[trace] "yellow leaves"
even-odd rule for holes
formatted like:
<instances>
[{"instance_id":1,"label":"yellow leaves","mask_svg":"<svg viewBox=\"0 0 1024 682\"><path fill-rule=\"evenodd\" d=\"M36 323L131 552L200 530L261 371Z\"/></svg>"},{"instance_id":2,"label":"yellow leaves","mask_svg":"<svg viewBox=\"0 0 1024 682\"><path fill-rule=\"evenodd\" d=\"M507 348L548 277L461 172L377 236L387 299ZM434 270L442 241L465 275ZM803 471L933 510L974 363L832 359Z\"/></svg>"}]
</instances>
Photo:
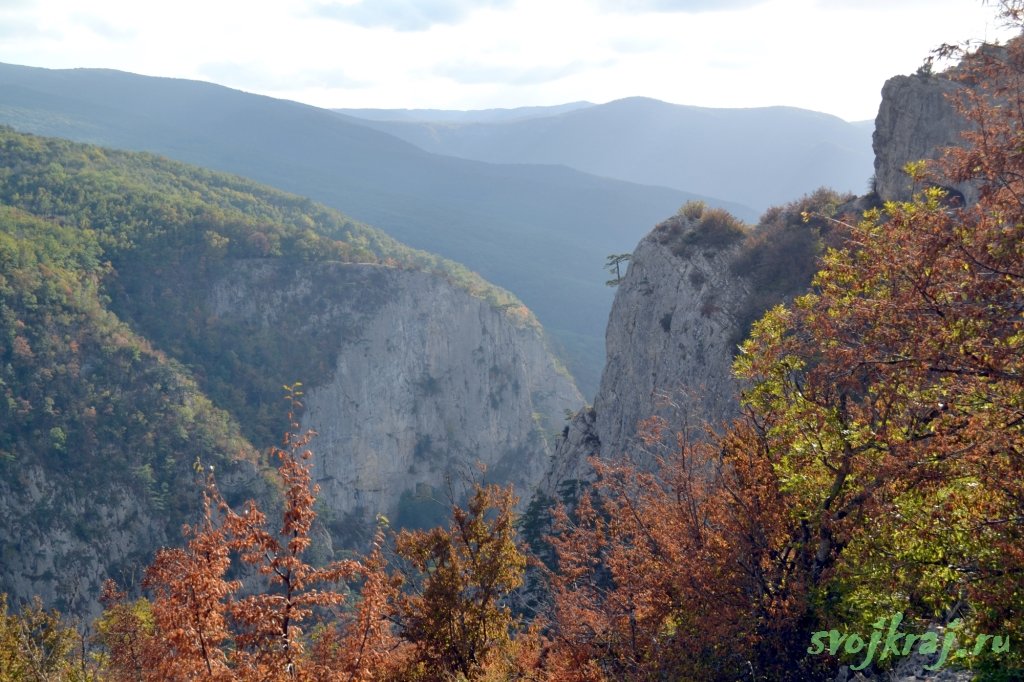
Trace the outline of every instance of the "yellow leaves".
<instances>
[{"instance_id":1,"label":"yellow leaves","mask_svg":"<svg viewBox=\"0 0 1024 682\"><path fill-rule=\"evenodd\" d=\"M403 624L400 635L415 646L415 658L433 675L454 672L472 676L495 646L508 641L514 622L503 603L508 594L521 585L527 559L516 544L513 508L517 500L511 490L491 486L477 486L465 509L454 508L450 529L435 528L429 531L401 531L396 540L396 552L413 566L418 574L406 576L412 592L398 598L398 618Z\"/></svg>"},{"instance_id":2,"label":"yellow leaves","mask_svg":"<svg viewBox=\"0 0 1024 682\"><path fill-rule=\"evenodd\" d=\"M918 160L916 161L911 161L904 165L903 172L916 182L924 181L927 170L927 162L924 160Z\"/></svg>"}]
</instances>

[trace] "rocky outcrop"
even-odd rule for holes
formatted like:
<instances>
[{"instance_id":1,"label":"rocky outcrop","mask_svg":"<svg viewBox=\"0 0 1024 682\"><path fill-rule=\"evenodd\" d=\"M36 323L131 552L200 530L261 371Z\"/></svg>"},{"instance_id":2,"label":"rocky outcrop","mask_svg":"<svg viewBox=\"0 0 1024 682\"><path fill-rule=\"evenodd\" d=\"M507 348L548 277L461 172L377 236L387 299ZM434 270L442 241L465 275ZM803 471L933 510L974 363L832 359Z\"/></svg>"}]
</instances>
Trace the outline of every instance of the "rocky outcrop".
<instances>
[{"instance_id":1,"label":"rocky outcrop","mask_svg":"<svg viewBox=\"0 0 1024 682\"><path fill-rule=\"evenodd\" d=\"M541 496L554 500L560 485L568 481L587 480L590 474L587 458L600 456L601 445L597 430L597 415L592 406L575 413L565 427L557 441L554 454L549 468L538 487Z\"/></svg>"},{"instance_id":2,"label":"rocky outcrop","mask_svg":"<svg viewBox=\"0 0 1024 682\"><path fill-rule=\"evenodd\" d=\"M167 526L167 509L155 508L148 496L143 495L124 478L106 477L83 495L66 474L33 465L18 468L11 476L0 479L0 516L5 522L0 528L0 583L14 606L26 603L37 595L47 607L88 620L100 614L98 598L104 580L113 579L121 586L131 590L139 588L153 551L158 547L181 544L180 528ZM269 497L267 483L251 463L245 461L223 462L217 471L220 490L230 499L253 497L266 501Z\"/></svg>"},{"instance_id":3,"label":"rocky outcrop","mask_svg":"<svg viewBox=\"0 0 1024 682\"><path fill-rule=\"evenodd\" d=\"M586 477L586 456L616 457L635 453L638 420L653 416L665 417L673 428L721 423L737 413L737 387L731 376L731 362L742 331L739 313L752 284L733 267L736 248L683 243L680 238L695 227L679 215L659 226L640 242L615 298L606 333L607 362L592 411L576 415L559 441L553 466L543 490L549 494L561 480ZM894 77L885 84L873 139L875 155L875 188L881 200L908 200L914 188L903 167L910 161L939 158L942 148L959 143L967 124L956 111L949 97L959 86L950 74L921 74ZM970 185L951 185L948 189L959 192L968 203L976 199L976 190ZM858 212L874 200L865 197L847 207Z\"/></svg>"},{"instance_id":4,"label":"rocky outcrop","mask_svg":"<svg viewBox=\"0 0 1024 682\"><path fill-rule=\"evenodd\" d=\"M367 519L378 513L394 514L404 495L443 495L450 477L457 482L484 466L489 480L513 483L525 498L548 468L553 443L567 411L578 409L583 401L569 375L553 358L538 327L525 319L515 320L515 311L499 309L432 274L383 266L331 263L304 266L282 278L281 269L290 266L276 261L252 261L235 268L212 289L212 313L276 325L278 316L297 305L311 312L297 338L314 338L317 344L334 344L336 361L329 374L308 381L302 425L319 433L311 444L315 455L314 476L321 488L321 500L332 516ZM316 337L315 329L338 330L329 338Z\"/></svg>"},{"instance_id":5,"label":"rocky outcrop","mask_svg":"<svg viewBox=\"0 0 1024 682\"><path fill-rule=\"evenodd\" d=\"M946 75L917 74L909 76L896 76L886 82L882 91L882 100L876 120L873 141L875 156L875 189L882 200L910 200L914 184L904 170L906 164L913 161L939 158L942 148L961 143L960 133L966 128L966 122L957 112L949 98L960 86ZM976 192L968 185L955 185L948 188L960 192L969 203L976 199Z\"/></svg>"},{"instance_id":6,"label":"rocky outcrop","mask_svg":"<svg viewBox=\"0 0 1024 682\"><path fill-rule=\"evenodd\" d=\"M5 521L0 537L3 555L2 585L14 603L27 601L34 595L65 613L95 615L101 583L108 577L125 578L118 569L139 568L143 551L168 543L161 523L154 518L148 504L126 491L123 485L108 485L85 496L69 495L66 482L39 466L21 468L11 479L0 480L0 515Z\"/></svg>"},{"instance_id":7,"label":"rocky outcrop","mask_svg":"<svg viewBox=\"0 0 1024 682\"><path fill-rule=\"evenodd\" d=\"M549 496L560 481L587 477L586 456L615 457L638 454L637 422L658 415L677 428L720 423L737 414L737 384L731 376L731 365L740 330L739 312L750 287L743 276L735 273L731 263L740 244L704 244L687 240L695 228L694 222L678 215L658 226L637 245L613 303L606 335L607 361L592 409L577 415L563 432L544 491Z\"/></svg>"},{"instance_id":8,"label":"rocky outcrop","mask_svg":"<svg viewBox=\"0 0 1024 682\"><path fill-rule=\"evenodd\" d=\"M737 247L693 246L680 253L673 231L690 229L683 218L677 217L660 225L639 243L613 304L606 335L607 361L594 406L597 416L597 435L607 456L628 452L633 447L637 421L652 416L661 416L673 423L708 421L715 424L736 414L736 385L730 371L737 333L737 311L748 290L746 282L732 272L730 261Z\"/></svg>"}]
</instances>

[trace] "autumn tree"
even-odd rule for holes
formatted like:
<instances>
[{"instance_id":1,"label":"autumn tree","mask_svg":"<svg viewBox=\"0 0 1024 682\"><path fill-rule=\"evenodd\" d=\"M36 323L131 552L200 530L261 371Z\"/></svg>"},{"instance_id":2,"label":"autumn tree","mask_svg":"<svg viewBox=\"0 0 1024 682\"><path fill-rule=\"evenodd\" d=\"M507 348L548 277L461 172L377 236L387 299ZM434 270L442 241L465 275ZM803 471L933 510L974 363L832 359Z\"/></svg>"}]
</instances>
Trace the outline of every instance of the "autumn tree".
<instances>
[{"instance_id":1,"label":"autumn tree","mask_svg":"<svg viewBox=\"0 0 1024 682\"><path fill-rule=\"evenodd\" d=\"M598 465L600 498L586 499L555 540L562 574L555 580L559 651L579 679L644 679L661 674L733 679L739 676L810 679L816 663L804 654L811 631L835 627L868 633L876 620L902 612L910 629L963 617L965 635L987 633L1019 638L1024 598L1024 219L1024 39L1000 48L984 48L967 55L955 74L971 87L959 91L958 108L973 126L937 166L910 165L920 190L910 202L894 202L841 225L842 245L827 252L810 294L772 310L756 324L734 367L747 384L744 415L729 431L702 444L679 443L676 457L651 474L618 465ZM952 206L941 187L971 182L980 197L972 206ZM1019 664L1020 652L1009 652L960 662L1007 668ZM1004 17L1021 20L1020 3L1004 3Z\"/></svg>"},{"instance_id":2,"label":"autumn tree","mask_svg":"<svg viewBox=\"0 0 1024 682\"><path fill-rule=\"evenodd\" d=\"M211 474L206 481L203 518L197 526L186 527L187 547L161 550L147 572L145 586L153 593L150 607L142 612L127 610L113 594L105 616L111 675L118 680L275 680L312 679L306 623L315 620L316 610L339 606L346 597L336 586L358 574L362 567L356 561L338 561L316 568L303 559L311 541L316 486L311 483L308 461L312 454L306 447L313 434L298 435L297 410L301 394L297 385L288 388L290 426L280 446L270 453L280 462L277 471L284 492L281 527L273 527L254 501L249 501L239 513L231 508L218 490ZM226 578L234 561L254 569L256 582L243 593L241 580Z\"/></svg>"},{"instance_id":3,"label":"autumn tree","mask_svg":"<svg viewBox=\"0 0 1024 682\"><path fill-rule=\"evenodd\" d=\"M806 649L806 642L792 637L796 622L806 616L806 605L801 601L799 573L794 564L794 524L788 522L775 474L761 447L764 443L752 422L740 421L724 437L708 432L702 440L668 432L663 419L646 419L640 433L656 465L639 467L628 461L592 462L598 478L570 514L563 506L557 513L555 533L551 538L558 564L551 574L554 624L551 651L546 664L554 680L735 679L752 671L777 679L808 678L809 671L793 665L794 652Z\"/></svg>"},{"instance_id":4,"label":"autumn tree","mask_svg":"<svg viewBox=\"0 0 1024 682\"><path fill-rule=\"evenodd\" d=\"M505 600L512 591L521 585L527 559L516 544L514 507L517 501L511 490L488 485L476 487L465 508L453 507L451 527L420 531L402 531L396 538L396 552L411 568L404 575L404 591L398 600L396 615L399 636L414 646L414 671L428 679L441 679L453 675L461 675L468 679L477 679L496 654L508 649L516 622Z\"/></svg>"},{"instance_id":5,"label":"autumn tree","mask_svg":"<svg viewBox=\"0 0 1024 682\"><path fill-rule=\"evenodd\" d=\"M312 616L315 608L339 606L346 598L343 592L329 588L355 576L361 567L354 561L336 561L322 567L313 567L302 558L310 545L317 486L311 484L309 467L303 464L313 456L306 447L313 434L295 435L298 428L293 409L289 414L292 429L285 437L284 448L274 448L274 454L280 461L278 472L284 488L284 510L280 529L269 528L265 516L251 500L239 514L224 505L224 527L231 536L230 547L239 553L240 561L253 567L268 580L270 588L235 600L228 610L236 627L234 661L239 671L255 679L293 679L303 662L305 650L302 623ZM297 393L292 393L293 407L298 407Z\"/></svg>"},{"instance_id":6,"label":"autumn tree","mask_svg":"<svg viewBox=\"0 0 1024 682\"><path fill-rule=\"evenodd\" d=\"M384 530L380 527L374 538L372 550L361 563L357 576L361 581L354 609L334 622L326 624L315 634L311 655L314 679L350 682L367 682L396 679L411 665L411 647L394 633L393 622L401 579L389 572L384 550L386 542Z\"/></svg>"},{"instance_id":7,"label":"autumn tree","mask_svg":"<svg viewBox=\"0 0 1024 682\"><path fill-rule=\"evenodd\" d=\"M222 503L211 475L204 493L204 513L200 524L184 529L188 542L185 548L167 548L160 550L147 571L144 584L153 594L151 610L152 627L140 619L137 624L145 629L132 630L131 611L111 613L111 625L118 623L120 637L112 650L112 667L123 680L190 680L200 677L211 680L237 680L230 666L228 646L232 639L228 617L229 600L241 587L241 581L225 579L231 560L228 531L216 516Z\"/></svg>"},{"instance_id":8,"label":"autumn tree","mask_svg":"<svg viewBox=\"0 0 1024 682\"><path fill-rule=\"evenodd\" d=\"M80 642L79 634L65 623L57 611L44 609L41 601L37 598L23 607L19 614L8 613L7 594L0 594L0 682L75 682L89 680L94 667L84 659L76 660Z\"/></svg>"},{"instance_id":9,"label":"autumn tree","mask_svg":"<svg viewBox=\"0 0 1024 682\"><path fill-rule=\"evenodd\" d=\"M153 643L154 626L150 601L142 598L129 602L127 593L118 589L114 581L108 580L104 583L100 601L105 610L96 623L96 640L103 650L100 657L103 680L111 682L137 682L144 679L143 673L148 663L148 655L154 650Z\"/></svg>"}]
</instances>

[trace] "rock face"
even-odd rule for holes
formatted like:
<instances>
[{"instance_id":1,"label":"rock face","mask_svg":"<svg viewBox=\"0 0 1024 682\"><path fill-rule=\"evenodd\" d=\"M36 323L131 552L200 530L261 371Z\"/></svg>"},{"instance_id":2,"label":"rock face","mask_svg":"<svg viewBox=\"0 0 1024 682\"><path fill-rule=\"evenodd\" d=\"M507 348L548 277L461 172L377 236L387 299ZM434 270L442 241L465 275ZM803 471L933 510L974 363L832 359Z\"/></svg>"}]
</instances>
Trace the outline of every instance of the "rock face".
<instances>
[{"instance_id":1,"label":"rock face","mask_svg":"<svg viewBox=\"0 0 1024 682\"><path fill-rule=\"evenodd\" d=\"M637 421L652 416L665 417L673 427L698 426L705 421L715 424L728 419L737 412L737 386L731 376L731 363L740 332L737 313L750 289L749 281L729 267L734 248L682 248L667 235L690 228L679 215L660 225L638 244L627 274L616 294L606 333L607 361L592 410L576 415L559 441L554 462L541 490L550 494L561 481L587 476L586 456L614 457L635 452ZM960 86L947 75L895 76L885 84L873 138L877 192L882 200L909 200L914 187L902 168L910 161L938 158L940 148L957 144L966 125L947 97ZM969 202L976 198L976 191L969 185L950 186Z\"/></svg>"},{"instance_id":2,"label":"rock face","mask_svg":"<svg viewBox=\"0 0 1024 682\"><path fill-rule=\"evenodd\" d=\"M609 456L631 449L639 420L656 415L678 422L682 419L719 421L731 417L736 411L736 385L729 374L738 330L735 312L747 291L745 281L731 272L730 259L735 247L722 249L695 246L680 254L667 232L684 219L677 217L658 226L639 243L613 305L606 335L607 361L593 409L599 414L597 432L604 453Z\"/></svg>"},{"instance_id":3,"label":"rock face","mask_svg":"<svg viewBox=\"0 0 1024 682\"><path fill-rule=\"evenodd\" d=\"M180 528L168 528L162 513L122 480L110 478L83 495L75 493L66 475L36 466L19 468L15 475L0 481L0 518L5 519L0 531L0 583L14 605L25 603L37 595L47 607L88 620L99 615L100 605L97 599L104 581L110 577L127 589L137 589L154 548L181 544ZM218 469L219 488L230 499L240 496L267 499L267 485L253 465L239 461Z\"/></svg>"},{"instance_id":4,"label":"rock face","mask_svg":"<svg viewBox=\"0 0 1024 682\"><path fill-rule=\"evenodd\" d=\"M160 523L153 518L148 507L118 485L109 485L84 499L69 496L63 481L50 475L40 467L22 468L12 480L0 480L0 516L6 520L0 536L0 546L4 548L2 579L4 589L15 603L28 600L36 594L48 605L55 606L65 613L97 615L94 600L104 579L112 576L107 572L111 566L127 566L141 561L140 547L154 547L168 543ZM91 533L102 532L102 543L88 541ZM55 522L50 516L57 514L65 523Z\"/></svg>"},{"instance_id":5,"label":"rock face","mask_svg":"<svg viewBox=\"0 0 1024 682\"><path fill-rule=\"evenodd\" d=\"M882 100L876 120L873 141L875 156L875 188L882 200L909 200L913 191L912 182L903 169L908 162L939 158L942 148L958 144L966 123L956 111L947 97L961 86L945 75L926 75L896 76L886 82L882 91ZM962 193L969 203L977 197L972 187L958 185L950 188Z\"/></svg>"},{"instance_id":6,"label":"rock face","mask_svg":"<svg viewBox=\"0 0 1024 682\"><path fill-rule=\"evenodd\" d=\"M639 243L615 297L606 334L607 361L593 409L579 413L563 432L544 491L550 495L560 481L586 477L585 458L592 455L610 458L637 452L637 422L650 416L661 416L674 425L699 426L705 419L716 424L736 415L738 386L731 376L731 363L739 333L738 310L749 290L745 278L733 272L731 264L737 245L723 246L684 245L680 239L694 226L679 215L659 225Z\"/></svg>"},{"instance_id":7,"label":"rock face","mask_svg":"<svg viewBox=\"0 0 1024 682\"><path fill-rule=\"evenodd\" d=\"M448 476L458 481L478 463L487 466L487 479L513 483L525 498L548 468L553 441L567 410L575 410L584 402L568 374L557 365L538 329L431 274L373 265L324 264L304 266L289 277L287 287L267 288L266 282L281 282L280 263L249 262L219 282L210 295L214 314L260 320L273 326L277 312L297 304L313 312L300 335L315 339L314 327L341 329L340 335L314 341L337 345L337 360L332 374L308 382L302 426L318 433L311 445L315 455L313 475L321 487L321 499L333 515L367 519L378 513L393 514L405 495L444 490Z\"/></svg>"}]
</instances>

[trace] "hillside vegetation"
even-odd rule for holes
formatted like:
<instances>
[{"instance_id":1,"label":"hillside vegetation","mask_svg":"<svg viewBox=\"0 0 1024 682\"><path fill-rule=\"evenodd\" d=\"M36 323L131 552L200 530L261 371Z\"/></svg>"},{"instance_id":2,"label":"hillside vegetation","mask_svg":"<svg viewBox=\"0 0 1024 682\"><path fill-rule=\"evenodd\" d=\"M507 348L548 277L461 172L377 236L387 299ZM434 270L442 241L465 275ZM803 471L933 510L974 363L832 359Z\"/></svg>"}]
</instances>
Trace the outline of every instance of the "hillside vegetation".
<instances>
[{"instance_id":1,"label":"hillside vegetation","mask_svg":"<svg viewBox=\"0 0 1024 682\"><path fill-rule=\"evenodd\" d=\"M757 212L743 206L665 187L644 186L595 176L563 166L500 165L431 154L393 136L370 129L355 120L330 111L199 82L150 77L99 69L52 70L0 64L0 121L23 131L114 147L154 152L209 168L234 173L318 200L380 229L407 244L460 262L523 300L565 350L573 374L588 395L596 388L604 357L604 327L612 298L601 269L607 254L627 251L655 222L689 199L704 199L751 220Z\"/></svg>"},{"instance_id":2,"label":"hillside vegetation","mask_svg":"<svg viewBox=\"0 0 1024 682\"><path fill-rule=\"evenodd\" d=\"M278 429L272 427L280 385L298 377L322 376L334 366L329 343L303 347L283 331L271 338L248 329L220 328L215 320L197 319L209 282L237 259L277 258L296 261L368 262L433 272L504 310L518 324L537 325L532 315L513 297L458 264L404 246L381 233L311 201L266 188L246 180L188 166L151 155L117 152L58 140L22 135L8 129L0 132L0 149L5 163L0 169L0 202L59 226L73 245L90 244L94 260L109 264L105 277L96 278L111 301L111 308L157 347L193 367L214 399L240 418L249 435L263 445L275 440Z\"/></svg>"},{"instance_id":3,"label":"hillside vegetation","mask_svg":"<svg viewBox=\"0 0 1024 682\"><path fill-rule=\"evenodd\" d=\"M303 263L369 263L381 268L406 268L430 272L488 302L513 325L537 328L536 319L519 301L458 264L403 246L382 233L315 203L232 176L199 169L148 154L118 152L66 141L21 134L0 128L0 424L1 580L8 590L42 593L48 602L75 611L98 593L97 561L107 576L129 576L157 545L179 537L180 524L197 513L194 465L212 466L228 475L227 494L261 494L259 450L278 441L284 426L280 387L300 379L312 384L329 378L334 370L338 337L350 332L340 320L319 325L314 339L297 337L317 311L290 309L277 327L223 322L207 312L210 284L241 261L270 261L293 266L274 269L283 277ZM78 572L81 584L73 588L65 581ZM102 549L104 536L115 546Z\"/></svg>"}]
</instances>

